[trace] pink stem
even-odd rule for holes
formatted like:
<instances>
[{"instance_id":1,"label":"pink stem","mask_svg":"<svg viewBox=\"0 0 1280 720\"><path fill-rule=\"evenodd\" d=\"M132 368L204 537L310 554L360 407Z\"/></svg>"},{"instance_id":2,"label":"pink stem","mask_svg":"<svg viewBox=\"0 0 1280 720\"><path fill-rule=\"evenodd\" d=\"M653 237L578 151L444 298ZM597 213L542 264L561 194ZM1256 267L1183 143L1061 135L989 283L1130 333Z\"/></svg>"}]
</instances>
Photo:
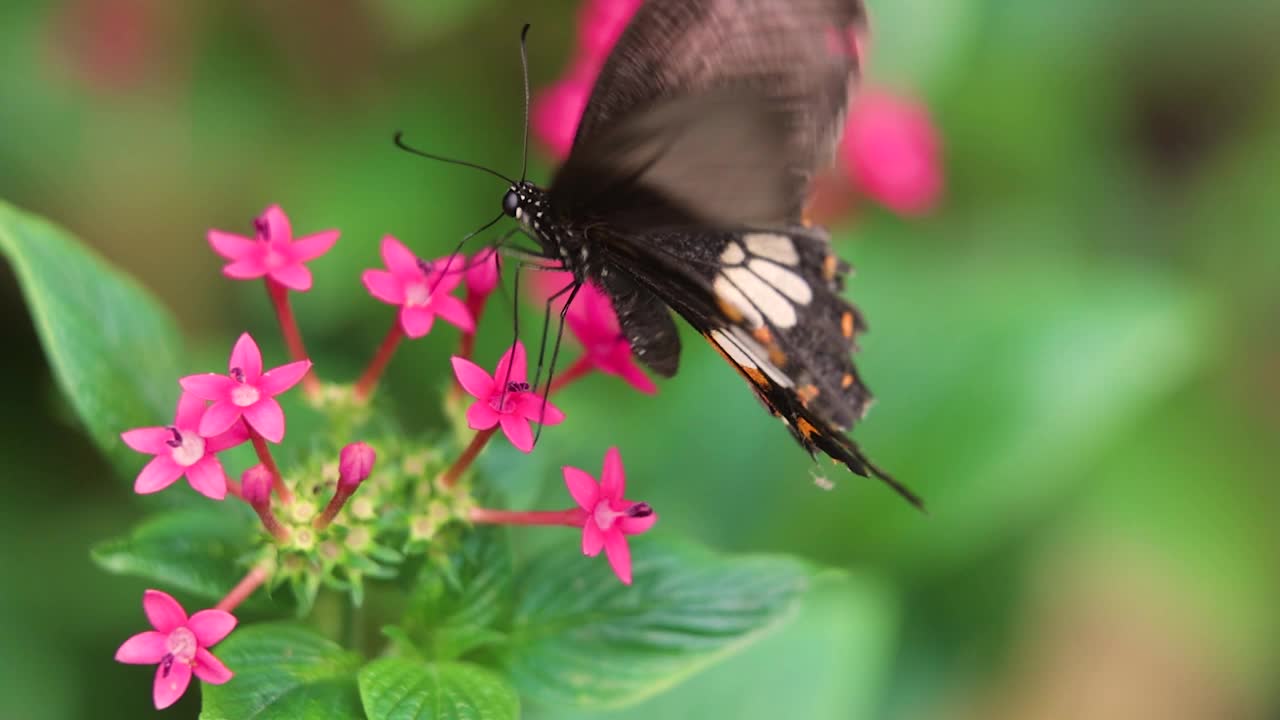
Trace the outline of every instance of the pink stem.
<instances>
[{"instance_id":1,"label":"pink stem","mask_svg":"<svg viewBox=\"0 0 1280 720\"><path fill-rule=\"evenodd\" d=\"M348 500L354 493L355 487L345 487L340 484L330 501L321 514L313 522L313 527L318 530L322 530L329 525Z\"/></svg>"},{"instance_id":2,"label":"pink stem","mask_svg":"<svg viewBox=\"0 0 1280 720\"><path fill-rule=\"evenodd\" d=\"M356 398L361 401L367 400L375 389L380 378L395 352L404 335L399 318L397 317L378 349L374 357L356 384L355 389Z\"/></svg>"},{"instance_id":3,"label":"pink stem","mask_svg":"<svg viewBox=\"0 0 1280 720\"><path fill-rule=\"evenodd\" d=\"M567 510L559 511L510 511L482 508L472 508L470 515L471 522L478 524L561 526L581 527L586 519L585 511L576 507Z\"/></svg>"},{"instance_id":4,"label":"pink stem","mask_svg":"<svg viewBox=\"0 0 1280 720\"><path fill-rule=\"evenodd\" d=\"M292 503L292 494L285 484L265 439L246 421L245 425L248 430L252 444L260 461L272 475L273 481L273 488L284 503Z\"/></svg>"},{"instance_id":5,"label":"pink stem","mask_svg":"<svg viewBox=\"0 0 1280 720\"><path fill-rule=\"evenodd\" d=\"M309 359L290 302L289 289L268 277L265 282L268 293L276 312L281 331L292 358L296 361ZM303 389L307 396L314 399L320 395L320 383L313 369L309 369L302 381Z\"/></svg>"},{"instance_id":6,"label":"pink stem","mask_svg":"<svg viewBox=\"0 0 1280 720\"><path fill-rule=\"evenodd\" d=\"M254 567L244 578L240 580L224 598L218 602L215 608L226 612L230 612L245 600L265 582L268 577L268 573L264 567Z\"/></svg>"},{"instance_id":7,"label":"pink stem","mask_svg":"<svg viewBox=\"0 0 1280 720\"><path fill-rule=\"evenodd\" d=\"M455 486L459 478L472 463L490 439L498 429L496 426L487 430L478 431L474 438L454 464L441 476L440 481L447 489Z\"/></svg>"}]
</instances>

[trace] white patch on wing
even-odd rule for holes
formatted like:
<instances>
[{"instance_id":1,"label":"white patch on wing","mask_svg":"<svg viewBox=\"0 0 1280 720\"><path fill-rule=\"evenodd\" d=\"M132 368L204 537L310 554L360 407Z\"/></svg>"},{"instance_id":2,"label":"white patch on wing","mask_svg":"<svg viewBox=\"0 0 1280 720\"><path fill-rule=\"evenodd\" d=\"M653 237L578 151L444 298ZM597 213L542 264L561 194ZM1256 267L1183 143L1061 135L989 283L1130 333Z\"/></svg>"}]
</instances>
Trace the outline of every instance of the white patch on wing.
<instances>
[{"instance_id":1,"label":"white patch on wing","mask_svg":"<svg viewBox=\"0 0 1280 720\"><path fill-rule=\"evenodd\" d=\"M737 309L742 315L745 322L752 328L760 327L764 323L761 315L747 298L732 283L728 278L722 274L717 276L713 284L713 290L720 299Z\"/></svg>"},{"instance_id":2,"label":"white patch on wing","mask_svg":"<svg viewBox=\"0 0 1280 720\"><path fill-rule=\"evenodd\" d=\"M784 235L769 233L747 233L743 237L747 250L753 255L771 260L787 266L793 266L799 264L799 257L792 239Z\"/></svg>"},{"instance_id":3,"label":"white patch on wing","mask_svg":"<svg viewBox=\"0 0 1280 720\"><path fill-rule=\"evenodd\" d=\"M793 327L797 321L796 311L791 302L748 268L738 267L723 270L721 276L727 279L743 295L749 300L750 304L766 317L775 326L781 329Z\"/></svg>"},{"instance_id":4,"label":"white patch on wing","mask_svg":"<svg viewBox=\"0 0 1280 720\"><path fill-rule=\"evenodd\" d=\"M760 370L778 386L790 388L794 384L791 379L768 359L767 351L742 328L734 326L726 330L715 329L709 334L731 359L741 367Z\"/></svg>"},{"instance_id":5,"label":"white patch on wing","mask_svg":"<svg viewBox=\"0 0 1280 720\"><path fill-rule=\"evenodd\" d=\"M741 245L734 241L730 241L726 246L720 257L720 262L724 265L740 265L745 259L745 253Z\"/></svg>"},{"instance_id":6,"label":"white patch on wing","mask_svg":"<svg viewBox=\"0 0 1280 720\"><path fill-rule=\"evenodd\" d=\"M767 283L801 305L807 305L812 299L812 291L807 282L800 276L770 261L759 259L753 259L748 264L748 268Z\"/></svg>"}]
</instances>

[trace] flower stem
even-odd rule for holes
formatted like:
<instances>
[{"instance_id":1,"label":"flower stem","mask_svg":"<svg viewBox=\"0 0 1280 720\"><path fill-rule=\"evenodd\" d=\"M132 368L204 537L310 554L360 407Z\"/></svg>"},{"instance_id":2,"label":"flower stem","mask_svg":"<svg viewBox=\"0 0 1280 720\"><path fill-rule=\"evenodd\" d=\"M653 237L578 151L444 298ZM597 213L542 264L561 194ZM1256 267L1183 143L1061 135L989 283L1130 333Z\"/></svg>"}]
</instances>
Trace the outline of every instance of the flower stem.
<instances>
[{"instance_id":1,"label":"flower stem","mask_svg":"<svg viewBox=\"0 0 1280 720\"><path fill-rule=\"evenodd\" d=\"M588 356L584 353L575 363L556 377L551 384L548 394L554 394L571 383L590 373L594 366L591 362Z\"/></svg>"},{"instance_id":2,"label":"flower stem","mask_svg":"<svg viewBox=\"0 0 1280 720\"><path fill-rule=\"evenodd\" d=\"M226 612L230 612L245 600L265 582L269 575L265 567L256 566L242 579L234 587L223 599L218 602L215 608Z\"/></svg>"},{"instance_id":3,"label":"flower stem","mask_svg":"<svg viewBox=\"0 0 1280 720\"><path fill-rule=\"evenodd\" d=\"M260 461L272 475L273 487L277 495L286 503L291 503L293 499L291 492L285 484L282 476L276 464L266 441L252 426L245 422L247 428L256 453Z\"/></svg>"},{"instance_id":4,"label":"flower stem","mask_svg":"<svg viewBox=\"0 0 1280 720\"><path fill-rule=\"evenodd\" d=\"M553 526L558 525L579 527L584 524L586 518L585 511L576 507L567 510L559 511L510 511L482 508L472 508L469 516L472 523L479 524L524 525Z\"/></svg>"},{"instance_id":5,"label":"flower stem","mask_svg":"<svg viewBox=\"0 0 1280 720\"><path fill-rule=\"evenodd\" d=\"M353 487L345 487L339 483L334 495L321 514L313 522L313 527L317 530L322 530L328 526L353 494L357 486Z\"/></svg>"},{"instance_id":6,"label":"flower stem","mask_svg":"<svg viewBox=\"0 0 1280 720\"><path fill-rule=\"evenodd\" d=\"M471 442L451 467L440 477L439 482L446 488L451 488L455 486L462 473L466 471L499 427L496 426L487 430L478 431Z\"/></svg>"},{"instance_id":7,"label":"flower stem","mask_svg":"<svg viewBox=\"0 0 1280 720\"><path fill-rule=\"evenodd\" d=\"M292 358L296 361L309 359L290 302L289 289L268 277L265 281L268 294L276 312L281 331ZM302 381L303 389L306 395L313 400L320 396L320 383L313 369L309 369Z\"/></svg>"},{"instance_id":8,"label":"flower stem","mask_svg":"<svg viewBox=\"0 0 1280 720\"><path fill-rule=\"evenodd\" d=\"M388 332L368 366L355 385L355 395L358 401L365 401L370 397L387 365L394 354L400 342L404 337L404 332L397 316Z\"/></svg>"}]
</instances>

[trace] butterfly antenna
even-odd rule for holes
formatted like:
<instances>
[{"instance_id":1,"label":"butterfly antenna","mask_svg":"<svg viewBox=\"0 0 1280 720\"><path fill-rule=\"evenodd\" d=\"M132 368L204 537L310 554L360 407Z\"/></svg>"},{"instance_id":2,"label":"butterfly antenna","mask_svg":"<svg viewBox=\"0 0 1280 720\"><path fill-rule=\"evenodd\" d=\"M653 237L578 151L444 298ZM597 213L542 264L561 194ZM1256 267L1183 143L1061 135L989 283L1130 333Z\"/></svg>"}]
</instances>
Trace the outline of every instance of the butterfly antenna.
<instances>
[{"instance_id":1,"label":"butterfly antenna","mask_svg":"<svg viewBox=\"0 0 1280 720\"><path fill-rule=\"evenodd\" d=\"M413 147L404 142L403 138L404 132L398 130L394 135L394 142L397 147L402 150L418 156L442 162L471 168L482 171L504 180L509 184L515 184L515 181L501 173L487 167L478 164L428 153Z\"/></svg>"},{"instance_id":2,"label":"butterfly antenna","mask_svg":"<svg viewBox=\"0 0 1280 720\"><path fill-rule=\"evenodd\" d=\"M531 26L527 22L521 31L520 47L523 77L524 99L524 129L523 140L521 182L525 181L527 177L530 124L530 107L531 99L526 39Z\"/></svg>"}]
</instances>

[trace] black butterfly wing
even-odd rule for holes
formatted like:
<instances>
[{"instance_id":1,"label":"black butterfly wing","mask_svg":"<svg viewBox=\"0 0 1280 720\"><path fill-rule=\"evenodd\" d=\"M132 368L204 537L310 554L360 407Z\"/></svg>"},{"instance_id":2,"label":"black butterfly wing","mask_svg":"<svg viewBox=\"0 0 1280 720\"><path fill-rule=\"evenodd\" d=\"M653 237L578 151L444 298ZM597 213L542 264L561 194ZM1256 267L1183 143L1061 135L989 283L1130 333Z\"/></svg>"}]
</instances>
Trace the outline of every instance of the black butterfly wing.
<instances>
[{"instance_id":1,"label":"black butterfly wing","mask_svg":"<svg viewBox=\"0 0 1280 720\"><path fill-rule=\"evenodd\" d=\"M650 114L706 115L706 104L723 108L734 103L768 109L733 123L730 113L716 112L709 128L745 131L751 139L769 138L767 144L722 143L721 169L740 171L735 190L746 202L726 207L715 181L727 175L697 173L665 156L655 162L673 165L651 175L690 178L667 197L675 196L705 222L723 225L727 219L771 225L798 223L813 173L831 162L858 63L854 37L865 27L865 14L860 0L648 0L641 5L600 72L581 120L572 152L556 181L564 201L562 178L575 178L577 188L600 186L587 182L595 167L611 167L605 159L620 137L653 136L642 128L655 122L669 128L672 124ZM711 132L692 131L702 138L713 136ZM765 153L768 157L752 158L752 153Z\"/></svg>"}]
</instances>

